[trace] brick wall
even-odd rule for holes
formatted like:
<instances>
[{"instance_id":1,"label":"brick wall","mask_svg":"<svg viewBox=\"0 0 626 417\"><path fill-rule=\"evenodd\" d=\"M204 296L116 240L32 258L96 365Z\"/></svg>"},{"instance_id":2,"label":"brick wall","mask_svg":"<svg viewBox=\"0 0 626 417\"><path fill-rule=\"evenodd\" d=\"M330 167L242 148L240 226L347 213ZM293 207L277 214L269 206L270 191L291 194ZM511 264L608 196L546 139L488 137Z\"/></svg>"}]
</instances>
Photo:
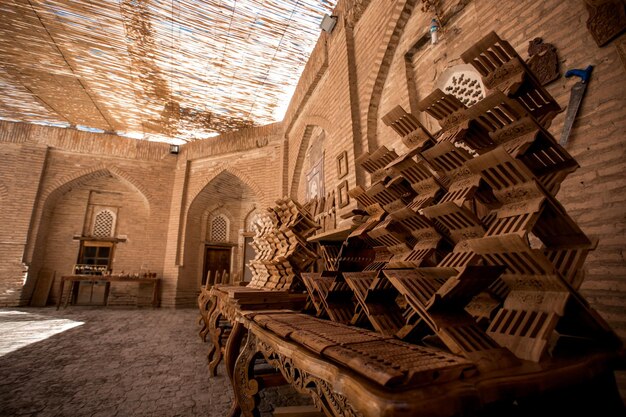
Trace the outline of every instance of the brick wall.
<instances>
[{"instance_id":1,"label":"brick wall","mask_svg":"<svg viewBox=\"0 0 626 417\"><path fill-rule=\"evenodd\" d=\"M77 260L80 242L75 236L83 234L90 200L118 209L117 236L126 240L116 244L112 267L114 272L138 272L149 269L163 279L162 306L188 305L195 301L202 273L203 255L208 213L220 204L231 217L231 241L234 245L231 276L237 280L242 274L242 262L244 218L254 207L265 208L281 195L283 125L275 124L246 130L183 146L179 155L171 155L167 144L133 140L110 135L0 121L0 306L28 304L40 270L45 267L57 272L57 276L69 274ZM133 285L119 285L110 293L113 304L142 304L145 294ZM58 300L59 279L51 290L50 302ZM236 194L230 186L237 188Z\"/></svg>"},{"instance_id":2,"label":"brick wall","mask_svg":"<svg viewBox=\"0 0 626 417\"><path fill-rule=\"evenodd\" d=\"M29 228L31 223L34 205L37 199L39 180L41 176L47 152L46 147L31 143L7 142L0 145L0 180L2 193L0 199L0 276L0 306L15 305L19 304L22 296L22 289L29 266L23 262Z\"/></svg>"},{"instance_id":3,"label":"brick wall","mask_svg":"<svg viewBox=\"0 0 626 417\"><path fill-rule=\"evenodd\" d=\"M171 173L175 165L176 158L170 154L167 144L147 143L117 137L48 127L2 122L0 126L0 139L2 143L1 177L7 191L3 203L1 233L3 243L0 258L2 273L0 284L0 302L5 305L27 304L34 289L39 270L43 267L56 271L57 276L70 273L78 255L79 242L73 236L83 234L88 201L94 192L109 197L101 202L118 208L117 235L127 236L126 242L117 245L113 262L114 272L147 269L162 274L165 245L161 238L166 232L172 186ZM52 302L58 297L59 278L51 291Z\"/></svg>"},{"instance_id":4,"label":"brick wall","mask_svg":"<svg viewBox=\"0 0 626 417\"><path fill-rule=\"evenodd\" d=\"M360 144L356 138L360 138L360 131L354 119L358 117L358 105L355 87L355 65L352 55L347 52L352 48L352 29L346 26L345 20L341 16L333 32L320 38L320 42L327 42L328 67L315 85L315 89L309 93L307 101L300 112L291 112L292 106L301 104L294 100L290 105L284 124L291 129L285 133L288 142L287 183L289 194L296 198L305 194L301 189L302 177L307 175L304 162L313 132L317 129L323 130L325 135L324 158L324 175L326 192L336 188L340 182L337 176L336 157L344 151L347 152L350 169L347 177L341 180L347 179L352 188L356 183L357 173L354 166L355 155L361 152ZM318 60L308 63L303 73L307 74L310 66L318 63Z\"/></svg>"}]
</instances>

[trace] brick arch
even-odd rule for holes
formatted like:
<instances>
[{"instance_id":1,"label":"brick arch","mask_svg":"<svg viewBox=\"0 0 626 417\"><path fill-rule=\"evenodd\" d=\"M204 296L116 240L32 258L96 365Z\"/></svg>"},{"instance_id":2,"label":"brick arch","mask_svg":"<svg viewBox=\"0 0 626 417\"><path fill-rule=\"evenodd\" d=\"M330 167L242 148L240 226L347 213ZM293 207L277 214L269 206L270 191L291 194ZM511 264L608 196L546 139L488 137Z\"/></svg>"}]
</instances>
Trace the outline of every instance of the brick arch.
<instances>
[{"instance_id":1,"label":"brick arch","mask_svg":"<svg viewBox=\"0 0 626 417\"><path fill-rule=\"evenodd\" d=\"M202 234L206 235L210 228L210 220L219 215L224 215L230 223L231 229L236 228L229 236L229 243L236 243L239 236L237 232L241 218L236 216L228 209L218 202L207 191L221 176L227 174L229 182L236 182L238 187L244 188L249 196L245 201L257 204L267 204L265 195L257 183L247 175L236 168L220 165L211 170L198 185L189 188L179 228L179 243L176 263L183 267L179 272L177 287L177 299L183 299L190 296L190 291L195 292L197 288L195 284L198 278L198 274L202 272L202 259L197 256L196 251L201 248L197 244L202 245ZM232 263L232 270L236 271L239 263ZM237 246L233 252L237 257ZM201 227L197 224L196 220L201 221Z\"/></svg>"},{"instance_id":2,"label":"brick arch","mask_svg":"<svg viewBox=\"0 0 626 417\"><path fill-rule=\"evenodd\" d=\"M74 186L86 181L104 177L112 174L106 167L101 165L92 167L57 178L45 187L42 193L40 200L46 205L53 201L61 195L70 190Z\"/></svg>"},{"instance_id":3,"label":"brick arch","mask_svg":"<svg viewBox=\"0 0 626 417\"><path fill-rule=\"evenodd\" d=\"M320 116L311 115L302 119L305 126L304 132L300 141L297 155L294 167L289 195L293 198L297 198L298 189L304 163L305 155L308 148L312 133L314 128L318 127L322 128L329 137L333 137L331 128L332 124L325 118Z\"/></svg>"},{"instance_id":4,"label":"brick arch","mask_svg":"<svg viewBox=\"0 0 626 417\"><path fill-rule=\"evenodd\" d=\"M238 178L241 182L249 187L256 195L260 203L269 205L270 201L266 201L266 196L261 187L251 178L249 176L238 169L233 167L228 167L224 165L219 165L218 167L212 170L209 174L205 176L203 180L189 192L188 204L186 206L185 210L187 212L193 202L204 188L210 184L210 182L223 173L226 172L231 174Z\"/></svg>"},{"instance_id":5,"label":"brick arch","mask_svg":"<svg viewBox=\"0 0 626 417\"><path fill-rule=\"evenodd\" d=\"M223 216L222 215L226 217L230 223L236 223L236 219L234 218L232 214L229 210L225 209L223 205L221 205L217 207L209 210L207 210L207 219L205 219L209 222L216 217L221 216Z\"/></svg>"},{"instance_id":6,"label":"brick arch","mask_svg":"<svg viewBox=\"0 0 626 417\"><path fill-rule=\"evenodd\" d=\"M47 203L51 197L54 198L62 194L76 185L94 179L100 178L111 175L129 184L132 188L136 189L143 198L149 207L153 199L152 195L147 191L146 187L126 172L116 167L108 167L104 165L99 165L76 172L56 179L43 190L41 201Z\"/></svg>"},{"instance_id":7,"label":"brick arch","mask_svg":"<svg viewBox=\"0 0 626 417\"><path fill-rule=\"evenodd\" d=\"M178 266L182 264L185 253L186 232L189 212L193 204L204 189L216 178L223 173L228 173L236 177L243 184L249 187L255 194L260 204L270 207L271 203L267 198L260 186L246 174L235 168L223 165L219 165L209 172L198 185L188 191L188 197L184 206L182 218L179 229L179 242L176 259Z\"/></svg>"},{"instance_id":8,"label":"brick arch","mask_svg":"<svg viewBox=\"0 0 626 417\"><path fill-rule=\"evenodd\" d=\"M110 167L109 170L118 178L123 180L133 186L145 199L149 207L151 207L155 201L154 197L144 184L139 181L127 172L117 167Z\"/></svg>"},{"instance_id":9,"label":"brick arch","mask_svg":"<svg viewBox=\"0 0 626 417\"><path fill-rule=\"evenodd\" d=\"M150 201L141 188L145 188L128 174L121 170L116 168L110 168L103 165L96 165L96 166L78 171L73 173L56 179L46 186L42 192L36 208L33 225L30 230L26 249L24 253L24 262L29 263L32 259L36 244L36 239L41 223L42 217L47 207L54 203L59 197L70 190L74 187L88 181L108 176L112 176L117 178L128 184L140 194L146 203L148 210L150 210Z\"/></svg>"},{"instance_id":10,"label":"brick arch","mask_svg":"<svg viewBox=\"0 0 626 417\"><path fill-rule=\"evenodd\" d=\"M370 74L365 84L366 90L365 97L370 97L368 103L367 114L365 118L366 126L366 133L365 137L367 147L363 150L371 152L376 145L376 140L378 121L378 112L384 85L390 72L391 64L403 32L417 2L417 0L401 0L396 2L392 13L385 30L385 34L382 45L387 45L377 53L375 60L372 64L373 71Z\"/></svg>"},{"instance_id":11,"label":"brick arch","mask_svg":"<svg viewBox=\"0 0 626 417\"><path fill-rule=\"evenodd\" d=\"M302 141L301 139L300 144L292 178L291 185L289 192L289 196L295 199L297 196L300 178L302 174L302 170L304 163L305 154L307 149L309 145L310 140L313 131L314 125L307 125L303 134Z\"/></svg>"},{"instance_id":12,"label":"brick arch","mask_svg":"<svg viewBox=\"0 0 626 417\"><path fill-rule=\"evenodd\" d=\"M308 115L303 117L302 121L305 126L312 125L320 127L325 130L326 134L333 135L333 124L329 120L324 117L316 115Z\"/></svg>"},{"instance_id":13,"label":"brick arch","mask_svg":"<svg viewBox=\"0 0 626 417\"><path fill-rule=\"evenodd\" d=\"M251 231L248 227L252 216L258 212L260 212L256 205L253 205L244 217L243 223L244 229L245 232L249 232Z\"/></svg>"}]
</instances>

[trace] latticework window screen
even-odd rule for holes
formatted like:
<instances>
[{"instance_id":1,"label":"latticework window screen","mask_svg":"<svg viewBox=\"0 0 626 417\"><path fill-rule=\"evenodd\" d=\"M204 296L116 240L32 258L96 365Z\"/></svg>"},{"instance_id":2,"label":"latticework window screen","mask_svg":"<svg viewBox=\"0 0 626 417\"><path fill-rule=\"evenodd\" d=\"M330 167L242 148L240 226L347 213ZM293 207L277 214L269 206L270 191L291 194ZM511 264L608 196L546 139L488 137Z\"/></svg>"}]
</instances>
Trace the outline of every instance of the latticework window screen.
<instances>
[{"instance_id":1,"label":"latticework window screen","mask_svg":"<svg viewBox=\"0 0 626 417\"><path fill-rule=\"evenodd\" d=\"M211 223L211 240L215 242L227 242L229 238L229 223L227 218L223 215L219 215L214 218Z\"/></svg>"},{"instance_id":2,"label":"latticework window screen","mask_svg":"<svg viewBox=\"0 0 626 417\"><path fill-rule=\"evenodd\" d=\"M109 210L103 210L98 212L94 218L92 235L95 237L112 237L114 230L115 219L115 215Z\"/></svg>"}]
</instances>

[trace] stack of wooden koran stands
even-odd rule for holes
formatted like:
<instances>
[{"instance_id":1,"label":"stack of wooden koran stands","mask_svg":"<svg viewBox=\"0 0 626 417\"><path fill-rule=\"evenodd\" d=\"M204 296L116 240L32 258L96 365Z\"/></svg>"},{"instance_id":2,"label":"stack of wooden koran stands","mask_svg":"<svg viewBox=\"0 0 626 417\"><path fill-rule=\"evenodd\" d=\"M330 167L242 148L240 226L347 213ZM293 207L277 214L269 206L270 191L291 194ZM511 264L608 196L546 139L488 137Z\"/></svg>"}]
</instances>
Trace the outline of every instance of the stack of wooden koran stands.
<instances>
[{"instance_id":1,"label":"stack of wooden koran stands","mask_svg":"<svg viewBox=\"0 0 626 417\"><path fill-rule=\"evenodd\" d=\"M276 201L276 206L267 210L257 223L257 232L253 240L256 255L249 265L253 278L246 286L227 284L224 279L211 285L208 278L198 298L202 329L200 334L203 339L208 335L212 344L208 353L210 375L216 375L217 368L223 356L226 340L230 335L237 311L261 311L271 309L302 309L307 297L298 276L302 270L306 270L317 258L314 246L306 241L319 227L312 219L307 209L289 198Z\"/></svg>"},{"instance_id":2,"label":"stack of wooden koran stands","mask_svg":"<svg viewBox=\"0 0 626 417\"><path fill-rule=\"evenodd\" d=\"M267 305L263 309L243 308L238 297L219 287L211 291L218 299L213 307L234 326L225 347L226 367L236 393L231 415L258 416L259 390L272 385L288 383L301 392L310 394L317 409L327 416L408 416L585 415L624 416L623 404L615 387L614 368L624 365L621 341L579 293L584 261L597 242L585 235L555 197L562 181L579 165L546 129L560 109L511 47L492 32L461 56L476 68L488 90L485 98L469 108L453 96L437 90L419 103L419 110L433 117L442 129L435 133L427 131L416 117L398 106L382 118L402 139L408 150L404 155L383 147L359 157L358 162L370 175L370 186L353 188L350 194L370 216L341 242L320 241L325 266L322 272L301 272L292 277L303 282L309 296L304 311ZM269 268L253 265L264 286L277 282L278 269ZM269 227L259 233L269 243L269 235L281 239L283 228ZM271 259L283 260L276 252Z\"/></svg>"}]
</instances>

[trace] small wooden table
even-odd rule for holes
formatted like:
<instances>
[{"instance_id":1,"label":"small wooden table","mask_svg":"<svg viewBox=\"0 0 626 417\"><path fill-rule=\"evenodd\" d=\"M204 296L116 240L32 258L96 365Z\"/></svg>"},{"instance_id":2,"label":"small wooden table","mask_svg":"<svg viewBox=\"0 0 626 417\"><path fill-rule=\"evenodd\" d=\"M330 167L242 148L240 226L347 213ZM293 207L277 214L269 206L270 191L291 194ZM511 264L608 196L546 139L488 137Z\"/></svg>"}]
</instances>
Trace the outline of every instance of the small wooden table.
<instances>
[{"instance_id":1,"label":"small wooden table","mask_svg":"<svg viewBox=\"0 0 626 417\"><path fill-rule=\"evenodd\" d=\"M110 286L112 282L133 282L138 284L149 283L153 285L152 302L152 307L158 307L160 304L160 279L156 278L138 278L110 275L111 276L89 275L70 275L61 277L61 284L59 298L57 304L57 310L59 309L63 301L63 295L66 281L70 281L70 289L65 299L64 308L66 308L72 296L74 284L77 282L92 281L102 281L106 282L106 286L104 300L104 305L107 306Z\"/></svg>"}]
</instances>

